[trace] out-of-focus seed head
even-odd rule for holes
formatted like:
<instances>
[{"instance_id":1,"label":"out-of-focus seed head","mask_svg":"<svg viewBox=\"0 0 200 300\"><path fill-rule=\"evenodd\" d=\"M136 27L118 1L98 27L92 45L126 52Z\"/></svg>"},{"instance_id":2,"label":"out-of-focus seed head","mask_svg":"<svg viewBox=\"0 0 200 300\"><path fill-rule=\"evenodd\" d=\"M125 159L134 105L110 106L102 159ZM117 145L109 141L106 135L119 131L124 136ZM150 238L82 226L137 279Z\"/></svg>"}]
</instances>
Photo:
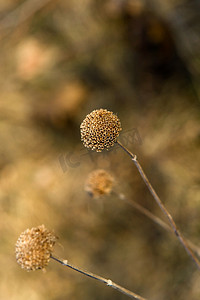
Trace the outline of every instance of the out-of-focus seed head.
<instances>
[{"instance_id":1,"label":"out-of-focus seed head","mask_svg":"<svg viewBox=\"0 0 200 300\"><path fill-rule=\"evenodd\" d=\"M44 225L28 229L21 233L16 243L16 248L15 250L17 263L24 269L28 271L40 269L44 269L46 265L47 266L50 259L50 256L53 250L53 247L57 239L57 237L50 231L46 229Z\"/></svg>"},{"instance_id":2,"label":"out-of-focus seed head","mask_svg":"<svg viewBox=\"0 0 200 300\"><path fill-rule=\"evenodd\" d=\"M121 130L122 130L121 125L119 118L110 111L104 109L93 110L90 114L89 113L83 121L80 126L81 132L81 139L83 142L84 146L90 149L100 152L104 149L108 149L114 145L118 137Z\"/></svg>"},{"instance_id":3,"label":"out-of-focus seed head","mask_svg":"<svg viewBox=\"0 0 200 300\"><path fill-rule=\"evenodd\" d=\"M85 191L86 191L95 198L97 198L103 195L109 195L112 190L114 183L114 178L106 171L102 169L98 169L90 173L86 181L85 186Z\"/></svg>"}]
</instances>

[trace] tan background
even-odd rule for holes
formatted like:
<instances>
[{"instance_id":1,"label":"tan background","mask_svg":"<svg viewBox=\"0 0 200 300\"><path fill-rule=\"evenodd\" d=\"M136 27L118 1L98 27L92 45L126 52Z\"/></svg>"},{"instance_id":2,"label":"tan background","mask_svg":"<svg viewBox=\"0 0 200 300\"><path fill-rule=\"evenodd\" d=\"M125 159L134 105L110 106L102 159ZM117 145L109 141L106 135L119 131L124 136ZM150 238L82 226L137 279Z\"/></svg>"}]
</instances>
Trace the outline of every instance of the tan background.
<instances>
[{"instance_id":1,"label":"tan background","mask_svg":"<svg viewBox=\"0 0 200 300\"><path fill-rule=\"evenodd\" d=\"M51 261L45 273L41 271L27 273L18 266L15 260L15 243L20 233L26 229L43 224L54 231L60 239L55 248L56 255L69 260L73 264L109 278L151 300L200 299L200 274L175 237L126 205L114 196L93 200L84 191L84 182L89 172L99 167L106 168L116 179L116 190L148 208L158 216L163 217L127 155L118 149L105 154L92 153L92 158L83 147L80 140L79 126L86 114L97 108L107 108L119 116L123 128L121 139L132 129L136 128L142 140L142 144L125 140L128 146L137 156L162 200L174 217L185 236L200 246L200 183L199 168L200 164L199 73L199 31L198 4L194 1L188 3L181 1L162 1L93 1L89 0L73 1L2 1L0 3L0 99L0 266L0 300L11 300L118 299L127 299L127 297L94 281ZM80 162L76 167L69 163Z\"/></svg>"}]
</instances>

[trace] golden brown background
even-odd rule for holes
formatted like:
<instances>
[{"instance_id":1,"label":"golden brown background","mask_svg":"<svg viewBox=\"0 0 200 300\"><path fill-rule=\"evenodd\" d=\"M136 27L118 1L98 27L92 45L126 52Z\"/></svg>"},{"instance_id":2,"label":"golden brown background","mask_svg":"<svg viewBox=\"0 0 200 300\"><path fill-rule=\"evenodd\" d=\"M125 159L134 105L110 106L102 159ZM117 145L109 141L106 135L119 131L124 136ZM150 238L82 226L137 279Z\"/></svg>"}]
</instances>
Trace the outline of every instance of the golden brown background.
<instances>
[{"instance_id":1,"label":"golden brown background","mask_svg":"<svg viewBox=\"0 0 200 300\"><path fill-rule=\"evenodd\" d=\"M186 237L198 245L200 233L200 160L199 151L200 145L199 88L200 64L199 1L123 0L94 1L90 0L50 0L8 1L0 0L0 7L0 218L0 300L65 300L129 299L123 295L52 261L45 272L39 271L27 273L18 266L15 260L15 243L20 233L26 229L43 224L48 228L54 230L59 239L54 253L74 264L110 279L149 299L155 300L182 299L200 300L200 277L197 269L173 234L168 233L114 196L94 200L85 193L84 184L86 176L96 168L104 168L116 178L116 189L161 217L162 215L141 179L134 165L126 154L118 149L107 153L88 153L83 147L80 140L79 126L86 114L97 108L106 108L119 115L125 135L127 130L137 129L143 144L125 140L128 146L137 156L156 190Z\"/></svg>"}]
</instances>

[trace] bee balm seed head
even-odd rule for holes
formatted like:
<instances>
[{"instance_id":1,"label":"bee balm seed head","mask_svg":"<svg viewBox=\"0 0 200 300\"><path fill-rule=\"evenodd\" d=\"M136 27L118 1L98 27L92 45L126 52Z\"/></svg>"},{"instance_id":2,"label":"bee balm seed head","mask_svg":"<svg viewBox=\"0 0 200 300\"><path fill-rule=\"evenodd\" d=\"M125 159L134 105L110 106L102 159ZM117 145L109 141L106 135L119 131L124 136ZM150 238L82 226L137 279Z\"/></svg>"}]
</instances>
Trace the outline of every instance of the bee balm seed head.
<instances>
[{"instance_id":1,"label":"bee balm seed head","mask_svg":"<svg viewBox=\"0 0 200 300\"><path fill-rule=\"evenodd\" d=\"M109 150L108 149L114 145L117 139L121 130L122 130L121 125L119 118L110 111L104 109L93 110L90 114L89 113L83 121L80 126L81 132L81 139L83 142L84 146L90 149L100 152L105 149Z\"/></svg>"},{"instance_id":2,"label":"bee balm seed head","mask_svg":"<svg viewBox=\"0 0 200 300\"><path fill-rule=\"evenodd\" d=\"M53 250L53 247L57 239L55 235L50 231L46 229L44 225L43 225L30 229L28 229L21 233L16 243L16 248L15 250L17 263L24 269L28 271L40 269L44 269L46 265L47 266L50 259L50 256Z\"/></svg>"},{"instance_id":3,"label":"bee balm seed head","mask_svg":"<svg viewBox=\"0 0 200 300\"><path fill-rule=\"evenodd\" d=\"M85 186L85 191L86 191L94 197L101 197L99 196L110 194L110 193L112 190L114 182L114 178L106 171L102 169L98 169L90 173L86 181Z\"/></svg>"}]
</instances>

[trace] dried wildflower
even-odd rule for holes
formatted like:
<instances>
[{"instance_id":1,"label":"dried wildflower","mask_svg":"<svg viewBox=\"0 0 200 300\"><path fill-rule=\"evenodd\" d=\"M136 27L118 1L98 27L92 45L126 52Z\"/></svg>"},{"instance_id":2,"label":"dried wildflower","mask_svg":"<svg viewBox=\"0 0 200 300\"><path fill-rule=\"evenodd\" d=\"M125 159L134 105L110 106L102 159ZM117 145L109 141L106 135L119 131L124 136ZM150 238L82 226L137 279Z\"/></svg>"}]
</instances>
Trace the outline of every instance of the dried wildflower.
<instances>
[{"instance_id":1,"label":"dried wildflower","mask_svg":"<svg viewBox=\"0 0 200 300\"><path fill-rule=\"evenodd\" d=\"M86 181L85 186L85 190L90 194L95 197L99 197L103 195L109 194L112 190L114 182L114 178L106 171L102 169L98 169L90 173Z\"/></svg>"},{"instance_id":2,"label":"dried wildflower","mask_svg":"<svg viewBox=\"0 0 200 300\"><path fill-rule=\"evenodd\" d=\"M44 269L44 268L48 263L55 243L57 238L52 232L46 229L44 225L42 225L37 227L25 230L19 237L16 243L16 247L15 251L18 264L24 269L28 271L40 269Z\"/></svg>"},{"instance_id":3,"label":"dried wildflower","mask_svg":"<svg viewBox=\"0 0 200 300\"><path fill-rule=\"evenodd\" d=\"M104 149L108 149L113 146L117 139L121 130L122 130L120 121L118 117L111 112L104 109L93 110L90 114L89 113L83 121L80 126L81 130L81 139L83 142L84 146L90 149L100 152Z\"/></svg>"}]
</instances>

